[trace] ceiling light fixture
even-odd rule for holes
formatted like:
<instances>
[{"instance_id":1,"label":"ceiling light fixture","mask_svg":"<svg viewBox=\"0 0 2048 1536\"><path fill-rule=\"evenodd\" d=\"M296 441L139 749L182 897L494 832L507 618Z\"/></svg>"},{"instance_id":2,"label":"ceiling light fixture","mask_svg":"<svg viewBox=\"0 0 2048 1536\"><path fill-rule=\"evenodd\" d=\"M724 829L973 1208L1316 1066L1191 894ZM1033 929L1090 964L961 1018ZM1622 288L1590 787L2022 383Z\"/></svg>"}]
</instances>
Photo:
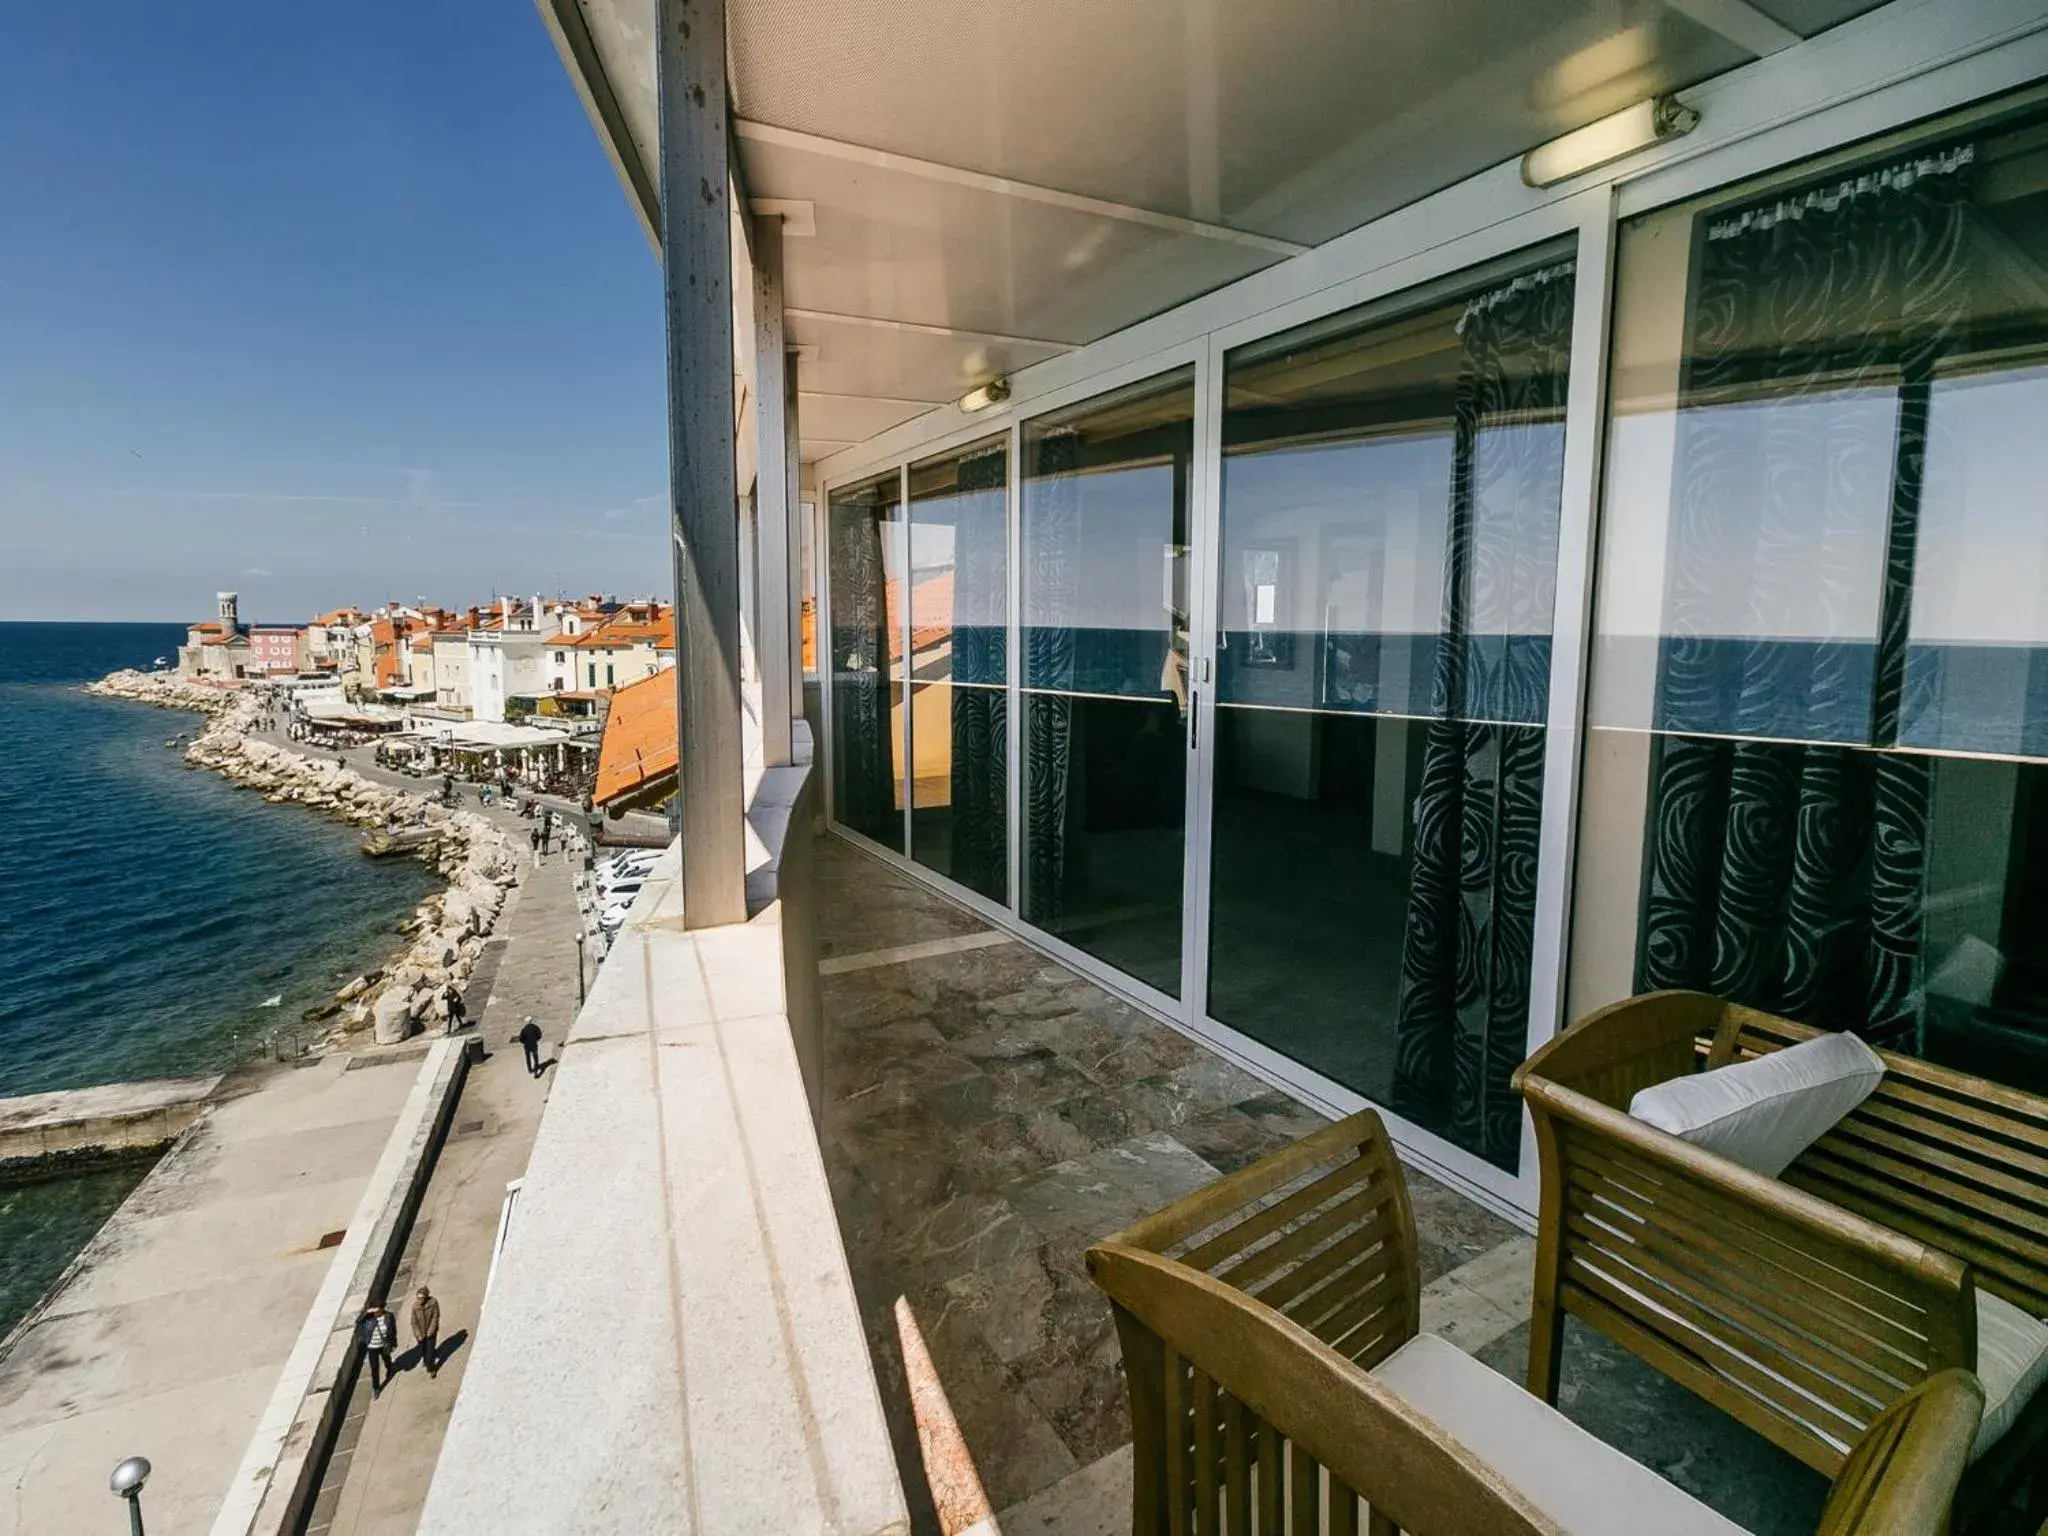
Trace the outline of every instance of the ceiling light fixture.
<instances>
[{"instance_id":1,"label":"ceiling light fixture","mask_svg":"<svg viewBox=\"0 0 2048 1536\"><path fill-rule=\"evenodd\" d=\"M964 412L973 413L1001 404L1008 400L1011 392L1008 380L1000 376L990 380L965 394L957 402L958 408Z\"/></svg>"},{"instance_id":2,"label":"ceiling light fixture","mask_svg":"<svg viewBox=\"0 0 2048 1536\"><path fill-rule=\"evenodd\" d=\"M1670 97L1658 97L1642 102L1533 149L1522 158L1522 177L1530 187L1545 187L1605 165L1657 143L1689 133L1700 121L1700 113Z\"/></svg>"}]
</instances>

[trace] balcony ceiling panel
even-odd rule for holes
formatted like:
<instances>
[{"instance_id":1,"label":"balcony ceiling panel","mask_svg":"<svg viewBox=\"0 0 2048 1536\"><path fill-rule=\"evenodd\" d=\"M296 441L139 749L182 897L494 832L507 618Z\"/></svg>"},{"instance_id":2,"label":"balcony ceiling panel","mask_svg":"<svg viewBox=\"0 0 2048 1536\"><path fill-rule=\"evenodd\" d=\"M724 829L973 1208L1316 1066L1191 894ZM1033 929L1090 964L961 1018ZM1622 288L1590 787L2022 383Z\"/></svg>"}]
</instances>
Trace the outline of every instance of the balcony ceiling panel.
<instances>
[{"instance_id":1,"label":"balcony ceiling panel","mask_svg":"<svg viewBox=\"0 0 2048 1536\"><path fill-rule=\"evenodd\" d=\"M797 147L754 141L741 131L738 149L749 194L812 203L816 235L786 240L787 301L796 307L865 315L1078 345L1281 259L1281 253L954 184L894 169L847 163Z\"/></svg>"},{"instance_id":2,"label":"balcony ceiling panel","mask_svg":"<svg viewBox=\"0 0 2048 1536\"><path fill-rule=\"evenodd\" d=\"M803 391L798 404L800 428L806 436L842 442L861 442L950 400L923 401L828 393L812 389L808 379L799 381Z\"/></svg>"},{"instance_id":3,"label":"balcony ceiling panel","mask_svg":"<svg viewBox=\"0 0 2048 1536\"><path fill-rule=\"evenodd\" d=\"M1313 244L1652 93L1693 83L1751 56L1685 13L1725 7L1732 0L1257 0L1186 0L1181 5L1111 0L730 0L734 103L741 117L954 166Z\"/></svg>"},{"instance_id":4,"label":"balcony ceiling panel","mask_svg":"<svg viewBox=\"0 0 2048 1536\"><path fill-rule=\"evenodd\" d=\"M881 400L950 401L994 375L1012 373L1060 354L1065 348L986 338L893 329L802 311L788 317L789 341L805 349L799 361L800 390ZM806 439L813 435L813 414L808 400L800 402L800 425Z\"/></svg>"},{"instance_id":5,"label":"balcony ceiling panel","mask_svg":"<svg viewBox=\"0 0 2048 1536\"><path fill-rule=\"evenodd\" d=\"M1791 30L1809 36L1880 7L1886 0L1749 0L1756 8Z\"/></svg>"}]
</instances>

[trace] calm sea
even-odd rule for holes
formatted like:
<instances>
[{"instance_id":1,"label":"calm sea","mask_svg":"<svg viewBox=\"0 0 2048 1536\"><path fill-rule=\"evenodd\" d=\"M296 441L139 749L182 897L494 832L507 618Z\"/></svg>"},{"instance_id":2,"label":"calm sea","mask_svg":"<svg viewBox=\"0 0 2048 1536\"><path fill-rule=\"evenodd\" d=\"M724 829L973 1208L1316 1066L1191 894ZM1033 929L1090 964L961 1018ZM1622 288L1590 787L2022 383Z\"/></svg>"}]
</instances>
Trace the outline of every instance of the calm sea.
<instances>
[{"instance_id":1,"label":"calm sea","mask_svg":"<svg viewBox=\"0 0 2048 1536\"><path fill-rule=\"evenodd\" d=\"M429 871L409 861L372 862L357 852L354 831L295 807L270 805L207 771L187 769L166 738L195 729L199 717L88 697L77 686L121 666L147 667L183 639L178 625L0 624L0 1097L132 1079L217 1072L232 1065L397 943L392 926L434 885ZM0 1190L0 1332L38 1295L135 1181L131 1173Z\"/></svg>"}]
</instances>

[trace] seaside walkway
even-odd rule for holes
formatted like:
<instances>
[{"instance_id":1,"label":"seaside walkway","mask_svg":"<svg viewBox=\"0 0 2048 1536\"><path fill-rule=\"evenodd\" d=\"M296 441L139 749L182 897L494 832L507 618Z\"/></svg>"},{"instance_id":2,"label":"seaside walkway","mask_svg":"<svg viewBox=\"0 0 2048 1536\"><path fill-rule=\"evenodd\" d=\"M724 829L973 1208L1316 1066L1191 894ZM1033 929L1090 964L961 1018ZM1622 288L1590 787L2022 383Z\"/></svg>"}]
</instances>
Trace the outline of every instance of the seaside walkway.
<instances>
[{"instance_id":1,"label":"seaside walkway","mask_svg":"<svg viewBox=\"0 0 2048 1536\"><path fill-rule=\"evenodd\" d=\"M107 1490L107 1474L127 1454L147 1455L155 1467L145 1498L151 1531L204 1532L218 1509L331 1264L331 1245L348 1226L417 1076L417 1051L357 1058L336 1054L272 1073L217 1105L145 1178L18 1334L0 1365L0 1532L7 1536L99 1536L122 1525L123 1511Z\"/></svg>"},{"instance_id":2,"label":"seaside walkway","mask_svg":"<svg viewBox=\"0 0 2048 1536\"><path fill-rule=\"evenodd\" d=\"M392 1288L392 1309L400 1318L402 1372L375 1402L366 1372L358 1377L306 1536L399 1536L415 1529L475 1335L506 1185L525 1170L553 1072L531 1079L512 1036L529 1013L544 1029L543 1061L557 1050L578 1008L574 873L581 861L557 851L527 873L502 916L467 995L471 1034L480 1033L489 1056L470 1071ZM430 1379L413 1351L409 1325L410 1297L422 1282L441 1300L443 1368Z\"/></svg>"}]
</instances>

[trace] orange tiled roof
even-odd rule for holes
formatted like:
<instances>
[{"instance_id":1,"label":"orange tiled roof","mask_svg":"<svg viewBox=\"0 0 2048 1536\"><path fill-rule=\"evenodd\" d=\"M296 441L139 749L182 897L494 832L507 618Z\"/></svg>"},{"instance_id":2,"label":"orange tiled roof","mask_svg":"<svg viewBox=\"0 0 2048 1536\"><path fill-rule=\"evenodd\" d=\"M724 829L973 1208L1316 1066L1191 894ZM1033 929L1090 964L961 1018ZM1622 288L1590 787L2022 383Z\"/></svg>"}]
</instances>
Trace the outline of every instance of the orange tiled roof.
<instances>
[{"instance_id":1,"label":"orange tiled roof","mask_svg":"<svg viewBox=\"0 0 2048 1536\"><path fill-rule=\"evenodd\" d=\"M673 649L675 644L675 621L672 607L662 607L649 614L644 608L636 613L626 608L584 634L565 639L562 643L567 647L614 649L646 644L658 649Z\"/></svg>"},{"instance_id":2,"label":"orange tiled roof","mask_svg":"<svg viewBox=\"0 0 2048 1536\"><path fill-rule=\"evenodd\" d=\"M613 691L603 734L593 799L600 807L677 768L676 679L671 671L663 671Z\"/></svg>"}]
</instances>

